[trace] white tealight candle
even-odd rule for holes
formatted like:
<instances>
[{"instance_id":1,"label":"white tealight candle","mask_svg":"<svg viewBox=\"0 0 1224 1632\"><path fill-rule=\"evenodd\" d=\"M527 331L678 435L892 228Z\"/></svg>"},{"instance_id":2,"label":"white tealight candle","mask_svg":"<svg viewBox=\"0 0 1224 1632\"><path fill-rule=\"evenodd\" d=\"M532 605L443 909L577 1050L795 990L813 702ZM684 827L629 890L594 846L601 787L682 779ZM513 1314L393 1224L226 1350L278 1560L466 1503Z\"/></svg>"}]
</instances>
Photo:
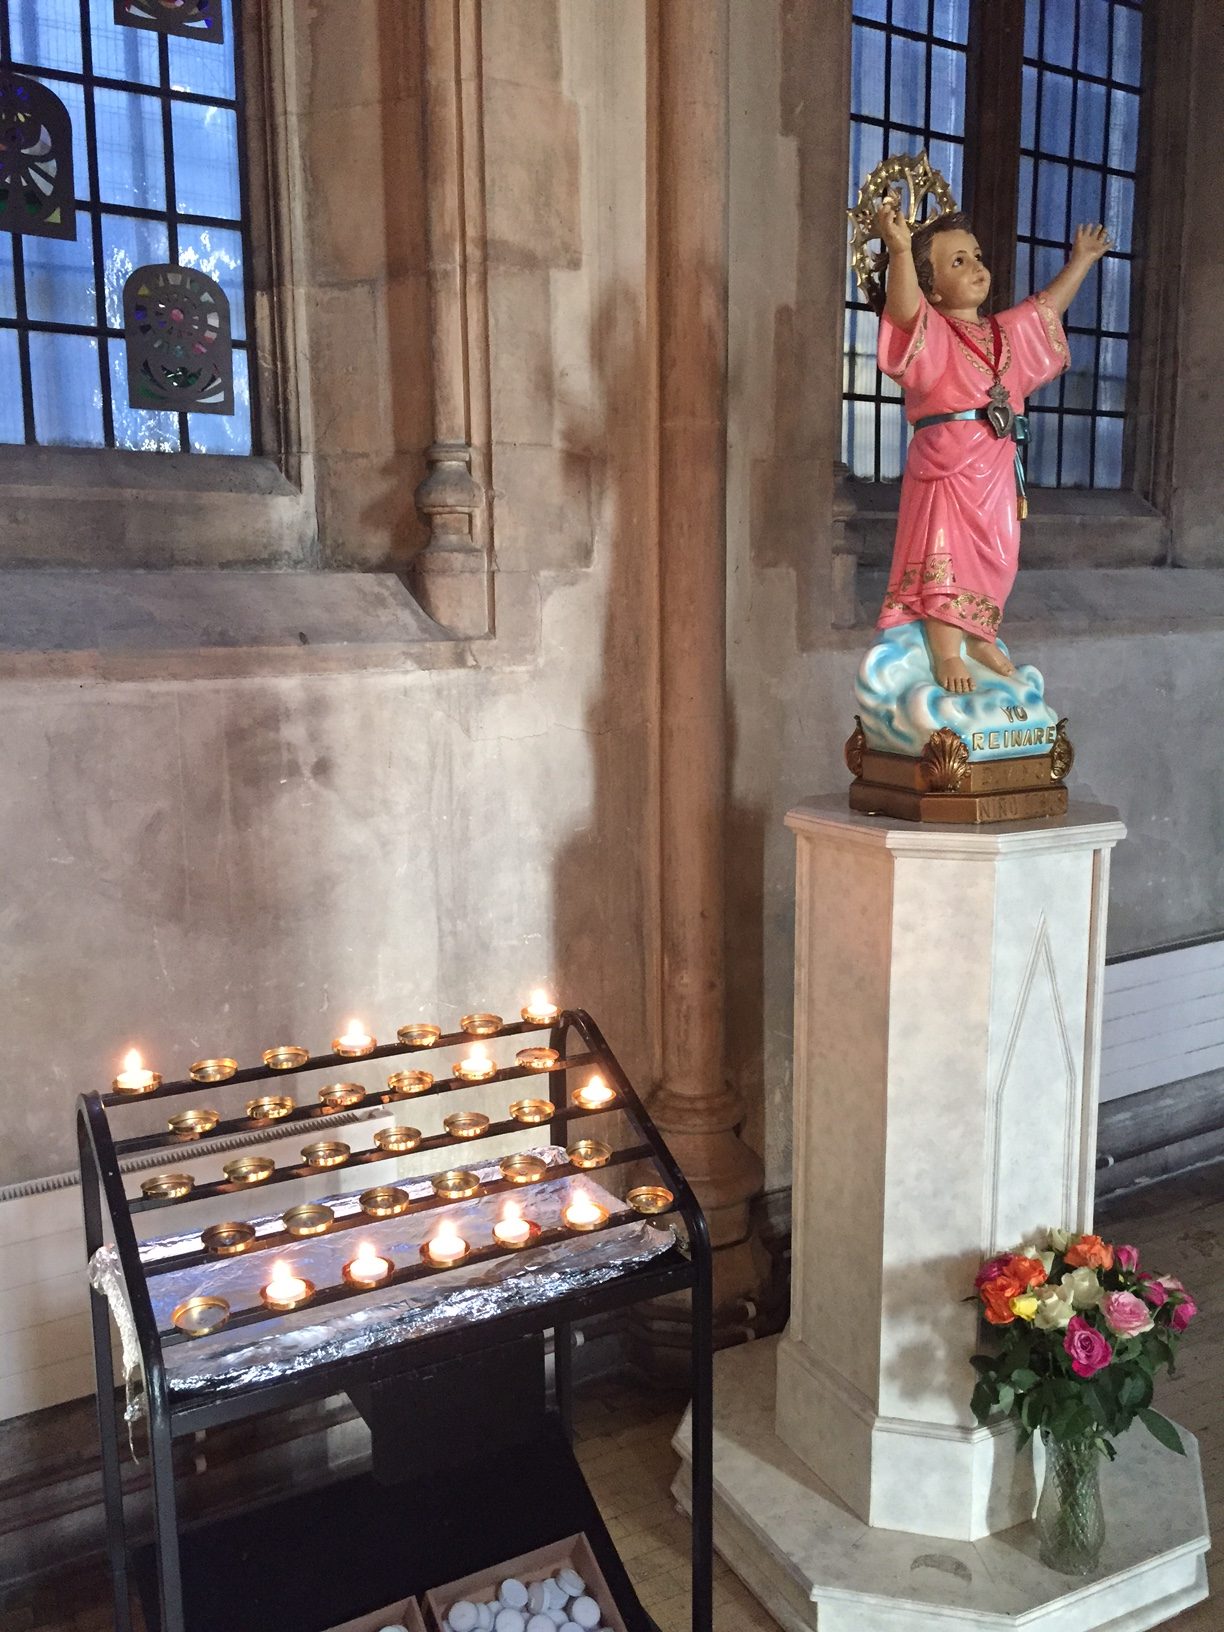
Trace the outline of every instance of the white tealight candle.
<instances>
[{"instance_id":1,"label":"white tealight candle","mask_svg":"<svg viewBox=\"0 0 1224 1632\"><path fill-rule=\"evenodd\" d=\"M548 993L542 989L536 989L532 994L526 1006L521 1010L522 1018L526 1021L538 1024L546 1024L556 1019L559 1012L558 1006L550 999Z\"/></svg>"},{"instance_id":2,"label":"white tealight candle","mask_svg":"<svg viewBox=\"0 0 1224 1632\"><path fill-rule=\"evenodd\" d=\"M273 1263L270 1279L262 1293L265 1302L273 1307L289 1307L307 1298L310 1289L307 1282L296 1275L288 1264L283 1261Z\"/></svg>"},{"instance_id":3,"label":"white tealight candle","mask_svg":"<svg viewBox=\"0 0 1224 1632\"><path fill-rule=\"evenodd\" d=\"M156 1073L144 1068L141 1055L138 1050L132 1049L124 1056L123 1069L114 1080L115 1091L134 1093L145 1093L156 1085L158 1079Z\"/></svg>"},{"instance_id":4,"label":"white tealight candle","mask_svg":"<svg viewBox=\"0 0 1224 1632\"><path fill-rule=\"evenodd\" d=\"M586 1110L597 1110L605 1107L615 1099L615 1091L607 1086L601 1076L595 1075L576 1092L575 1097L579 1105Z\"/></svg>"},{"instance_id":5,"label":"white tealight candle","mask_svg":"<svg viewBox=\"0 0 1224 1632\"><path fill-rule=\"evenodd\" d=\"M486 1079L494 1075L497 1069L496 1063L491 1059L484 1044L477 1042L472 1044L467 1055L456 1067L456 1074L465 1080L478 1081Z\"/></svg>"},{"instance_id":6,"label":"white tealight candle","mask_svg":"<svg viewBox=\"0 0 1224 1632\"><path fill-rule=\"evenodd\" d=\"M377 1254L369 1242L359 1243L355 1256L346 1267L347 1276L350 1281L360 1286L373 1286L385 1279L391 1273L392 1265L389 1260Z\"/></svg>"},{"instance_id":7,"label":"white tealight candle","mask_svg":"<svg viewBox=\"0 0 1224 1632\"><path fill-rule=\"evenodd\" d=\"M468 1253L468 1246L449 1220L445 1220L440 1225L437 1233L428 1243L426 1249L429 1260L440 1267L448 1267L462 1260Z\"/></svg>"},{"instance_id":8,"label":"white tealight candle","mask_svg":"<svg viewBox=\"0 0 1224 1632\"><path fill-rule=\"evenodd\" d=\"M521 1207L513 1202L507 1202L500 1219L494 1226L494 1237L498 1244L507 1248L522 1248L530 1241L532 1232L531 1225L523 1216Z\"/></svg>"},{"instance_id":9,"label":"white tealight candle","mask_svg":"<svg viewBox=\"0 0 1224 1632\"><path fill-rule=\"evenodd\" d=\"M568 1227L579 1230L590 1230L596 1228L607 1219L607 1211L584 1192L578 1189L574 1194L563 1212L564 1221Z\"/></svg>"},{"instance_id":10,"label":"white tealight candle","mask_svg":"<svg viewBox=\"0 0 1224 1632\"><path fill-rule=\"evenodd\" d=\"M371 1052L376 1045L375 1039L367 1032L360 1020L351 1019L342 1035L333 1041L333 1052L349 1056L357 1056Z\"/></svg>"}]
</instances>

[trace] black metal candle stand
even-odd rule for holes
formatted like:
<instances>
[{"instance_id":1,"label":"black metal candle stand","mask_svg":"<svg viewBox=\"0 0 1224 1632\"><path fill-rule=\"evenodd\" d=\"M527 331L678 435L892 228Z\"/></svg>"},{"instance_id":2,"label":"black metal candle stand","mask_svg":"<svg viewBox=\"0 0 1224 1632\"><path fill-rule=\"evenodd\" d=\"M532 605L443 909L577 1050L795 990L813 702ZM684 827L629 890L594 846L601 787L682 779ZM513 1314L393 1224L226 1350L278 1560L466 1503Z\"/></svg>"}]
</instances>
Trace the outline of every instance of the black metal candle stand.
<instances>
[{"instance_id":1,"label":"black metal candle stand","mask_svg":"<svg viewBox=\"0 0 1224 1632\"><path fill-rule=\"evenodd\" d=\"M428 1097L529 1078L555 1106L544 1127L556 1146L584 1119L619 1113L633 1132L597 1169L639 1164L655 1171L645 1211L666 1210L683 1220L685 1238L647 1262L628 1265L608 1280L526 1307L419 1336L389 1337L375 1352L335 1359L221 1394L177 1393L168 1383L163 1351L193 1338L184 1330L157 1326L149 1281L165 1271L228 1262L205 1249L144 1263L132 1216L226 1195L260 1197L270 1186L397 1159L382 1147L352 1151L326 1170L305 1163L277 1166L256 1184L218 1181L166 1196L126 1195L119 1158L161 1149L177 1161L223 1137L299 1127L321 1132L332 1114L324 1105L296 1106L283 1116L228 1118L188 1141L175 1132L115 1140L110 1119L123 1108L227 1087L471 1045L467 1030L434 1041L307 1057L291 1068L234 1069L223 1081L163 1081L146 1093L88 1093L79 1100L77 1123L88 1258L112 1240L141 1353L148 1424L154 1519L153 1545L133 1551L129 1546L121 1476L109 1310L104 1292L91 1289L92 1329L116 1632L131 1632L129 1573L138 1577L150 1632L315 1632L584 1530L629 1632L659 1632L633 1587L572 1450L574 1327L580 1321L641 1301L687 1291L692 1305L692 1630L712 1632L712 1285L708 1228L693 1193L596 1024L584 1010L566 1010L547 1022L512 1022L480 1037L481 1042L545 1030L558 1059L548 1070L515 1065L477 1081L450 1075L412 1092L366 1090L351 1108L406 1106ZM180 1532L172 1456L174 1441L223 1424L346 1391L372 1430L372 1472ZM342 1275L333 1285L309 1288L310 1309L351 1303L401 1283L421 1283L448 1272L423 1256L370 1287ZM423 1137L411 1151L476 1151L481 1141L532 1127L515 1118L489 1123L476 1138L445 1134ZM529 1270L533 1250L580 1239L565 1227L539 1232L525 1249L481 1244L463 1262L513 1257ZM548 1167L537 1181L485 1181L479 1193L530 1196L532 1185L590 1171L571 1162ZM590 1109L575 1099L574 1076L595 1070L613 1092L609 1102ZM263 1303L227 1312L225 1329L281 1320L284 1315ZM281 1251L296 1239L288 1230L245 1241L243 1252ZM406 1215L454 1204L445 1195L409 1200ZM327 1234L371 1223L361 1211L326 1223ZM550 1399L544 1387L545 1338L553 1335L554 1385ZM605 1229L640 1216L629 1204L607 1216ZM395 1524L388 1527L388 1481L394 1482Z\"/></svg>"}]
</instances>

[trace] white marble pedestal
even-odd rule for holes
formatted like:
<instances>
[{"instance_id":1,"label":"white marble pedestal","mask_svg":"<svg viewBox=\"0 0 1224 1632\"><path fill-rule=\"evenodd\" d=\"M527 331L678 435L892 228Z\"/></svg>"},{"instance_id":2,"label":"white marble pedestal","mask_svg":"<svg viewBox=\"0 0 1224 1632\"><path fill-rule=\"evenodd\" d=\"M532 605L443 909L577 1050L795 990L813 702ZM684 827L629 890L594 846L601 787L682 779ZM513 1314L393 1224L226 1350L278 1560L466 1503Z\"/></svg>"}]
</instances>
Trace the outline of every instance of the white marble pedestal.
<instances>
[{"instance_id":1,"label":"white marble pedestal","mask_svg":"<svg viewBox=\"0 0 1224 1632\"><path fill-rule=\"evenodd\" d=\"M778 1339L724 1351L715 1357L714 1515L717 1551L786 1632L1087 1632L1139 1632L1160 1624L1206 1597L1207 1524L1197 1443L1182 1429L1187 1458L1163 1449L1140 1427L1123 1437L1117 1462L1101 1469L1108 1538L1098 1572L1081 1580L1053 1574L1041 1565L1031 1522L974 1542L869 1527L849 1510L774 1433L774 1363ZM675 1438L683 1464L674 1489L679 1505L688 1510L688 1418Z\"/></svg>"},{"instance_id":2,"label":"white marble pedestal","mask_svg":"<svg viewBox=\"0 0 1224 1632\"><path fill-rule=\"evenodd\" d=\"M802 804L787 817L798 843L797 883L792 1315L782 1340L716 1357L716 1541L720 1551L786 1628L830 1632L916 1632L942 1626L1048 1626L1075 1632L1153 1626L1204 1594L1207 1535L1197 1456L1184 1460L1133 1433L1107 1480L1110 1544L1099 1581L1070 1584L1035 1564L1033 1457L1016 1455L1012 1430L980 1428L969 1409L979 1317L971 1286L979 1260L1053 1224L1083 1230L1092 1226L1100 1017L1110 850L1125 833L1112 810L1079 804L1058 820L982 828L917 825L851 813L840 799Z\"/></svg>"}]
</instances>

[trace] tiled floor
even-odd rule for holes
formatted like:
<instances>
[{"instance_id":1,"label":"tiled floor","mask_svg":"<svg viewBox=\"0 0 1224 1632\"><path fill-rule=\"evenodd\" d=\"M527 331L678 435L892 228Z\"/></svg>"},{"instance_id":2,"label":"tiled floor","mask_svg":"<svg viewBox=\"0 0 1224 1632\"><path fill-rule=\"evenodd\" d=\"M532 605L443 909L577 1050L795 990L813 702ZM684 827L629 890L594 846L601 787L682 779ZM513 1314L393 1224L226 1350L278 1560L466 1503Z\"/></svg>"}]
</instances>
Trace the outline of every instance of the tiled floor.
<instances>
[{"instance_id":1,"label":"tiled floor","mask_svg":"<svg viewBox=\"0 0 1224 1632\"><path fill-rule=\"evenodd\" d=\"M581 1461L629 1570L662 1632L689 1632L688 1528L668 1494L676 1464L669 1442L684 1401L616 1382L583 1389L578 1423ZM1103 1217L1098 1225L1107 1236L1136 1242L1147 1264L1182 1277L1197 1297L1203 1310L1184 1347L1180 1376L1161 1387L1158 1404L1199 1437L1213 1531L1224 1534L1224 1393L1220 1355L1224 1340L1224 1172L1218 1169L1147 1198L1134 1198ZM0 1604L2 1632L110 1632L110 1615L98 1607L107 1590L100 1570L59 1576L54 1586ZM715 1570L715 1632L777 1632L776 1626L719 1561ZM1212 1598L1170 1624L1176 1632L1224 1632L1224 1560L1211 1568Z\"/></svg>"}]
</instances>

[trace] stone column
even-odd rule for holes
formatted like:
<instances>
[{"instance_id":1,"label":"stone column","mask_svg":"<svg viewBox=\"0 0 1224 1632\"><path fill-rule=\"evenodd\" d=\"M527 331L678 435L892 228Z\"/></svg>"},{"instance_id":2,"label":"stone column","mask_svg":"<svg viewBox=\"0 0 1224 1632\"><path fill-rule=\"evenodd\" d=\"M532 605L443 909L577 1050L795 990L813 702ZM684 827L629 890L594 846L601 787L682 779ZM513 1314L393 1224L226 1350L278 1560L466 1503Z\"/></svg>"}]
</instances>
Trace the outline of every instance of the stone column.
<instances>
[{"instance_id":1,"label":"stone column","mask_svg":"<svg viewBox=\"0 0 1224 1632\"><path fill-rule=\"evenodd\" d=\"M425 453L429 471L416 490L417 506L430 531L430 541L413 562L414 589L428 613L456 635L479 637L493 633L493 598L488 506L486 502L489 414L485 245L482 83L478 0L424 0L420 8L423 54L423 111L428 213L428 270L434 441Z\"/></svg>"},{"instance_id":2,"label":"stone column","mask_svg":"<svg viewBox=\"0 0 1224 1632\"><path fill-rule=\"evenodd\" d=\"M707 1212L716 1251L715 1300L722 1307L753 1294L762 1275L764 1254L750 1240L749 1203L763 1183L762 1164L736 1134L744 1108L725 1080L724 1001L726 733L726 588L727 146L728 0L667 0L657 7L657 239L659 360L659 495L661 901L664 1004L662 1080L651 1110Z\"/></svg>"},{"instance_id":3,"label":"stone column","mask_svg":"<svg viewBox=\"0 0 1224 1632\"><path fill-rule=\"evenodd\" d=\"M794 1213L792 1315L778 1354L777 1433L857 1515L874 1527L972 1539L1015 1525L1032 1512L1031 1463L1015 1456L1011 1432L979 1428L969 1410L978 1309L965 1299L979 1256L1016 1245L1043 1226L1089 1229L1093 1206L1100 1019L1109 854L1124 832L1113 811L1082 805L1057 822L984 828L927 827L858 816L829 801L799 807L786 818L797 836Z\"/></svg>"}]
</instances>

